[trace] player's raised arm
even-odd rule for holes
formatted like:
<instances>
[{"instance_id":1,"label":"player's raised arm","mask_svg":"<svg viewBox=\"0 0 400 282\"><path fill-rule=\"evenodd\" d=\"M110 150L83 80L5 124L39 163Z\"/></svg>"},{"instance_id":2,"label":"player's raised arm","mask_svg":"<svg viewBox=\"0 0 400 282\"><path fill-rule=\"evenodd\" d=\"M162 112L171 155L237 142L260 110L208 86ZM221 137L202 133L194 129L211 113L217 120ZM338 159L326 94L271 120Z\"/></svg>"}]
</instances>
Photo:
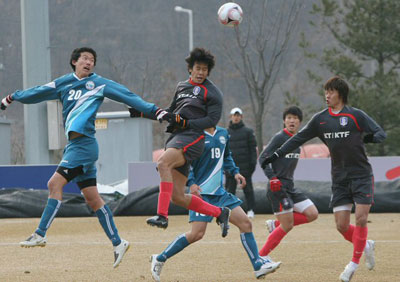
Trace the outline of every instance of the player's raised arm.
<instances>
[{"instance_id":1,"label":"player's raised arm","mask_svg":"<svg viewBox=\"0 0 400 282\"><path fill-rule=\"evenodd\" d=\"M265 175L270 179L276 177L276 174L270 164L264 163L264 162L268 156L270 156L274 154L275 150L277 150L283 142L279 140L279 136L280 135L276 134L267 145L260 155L259 159L259 163L263 170Z\"/></svg>"},{"instance_id":2,"label":"player's raised arm","mask_svg":"<svg viewBox=\"0 0 400 282\"><path fill-rule=\"evenodd\" d=\"M18 90L11 94L6 96L1 102L1 109L4 110L14 101L18 101L25 104L33 104L49 100L54 100L59 98L59 94L56 90L56 80L47 84L41 86L37 86L24 90Z\"/></svg>"},{"instance_id":3,"label":"player's raised arm","mask_svg":"<svg viewBox=\"0 0 400 282\"><path fill-rule=\"evenodd\" d=\"M379 143L383 142L386 138L386 134L382 128L369 116L363 111L362 110L358 110L357 115L359 115L360 125L361 129L363 130L365 134L363 139L364 143Z\"/></svg>"},{"instance_id":4,"label":"player's raised arm","mask_svg":"<svg viewBox=\"0 0 400 282\"><path fill-rule=\"evenodd\" d=\"M287 141L278 149L271 155L266 157L261 164L263 169L270 163L271 163L280 157L285 155L291 152L309 140L313 138L318 136L318 122L319 114L316 114L307 124L303 129L302 129L295 135Z\"/></svg>"},{"instance_id":5,"label":"player's raised arm","mask_svg":"<svg viewBox=\"0 0 400 282\"><path fill-rule=\"evenodd\" d=\"M154 104L148 102L144 100L138 95L132 92L124 86L111 80L107 80L107 85L104 91L104 96L113 100L126 104L133 108L129 109L131 117L146 117L160 121L165 120L170 120L170 116L168 112L158 107Z\"/></svg>"}]
</instances>

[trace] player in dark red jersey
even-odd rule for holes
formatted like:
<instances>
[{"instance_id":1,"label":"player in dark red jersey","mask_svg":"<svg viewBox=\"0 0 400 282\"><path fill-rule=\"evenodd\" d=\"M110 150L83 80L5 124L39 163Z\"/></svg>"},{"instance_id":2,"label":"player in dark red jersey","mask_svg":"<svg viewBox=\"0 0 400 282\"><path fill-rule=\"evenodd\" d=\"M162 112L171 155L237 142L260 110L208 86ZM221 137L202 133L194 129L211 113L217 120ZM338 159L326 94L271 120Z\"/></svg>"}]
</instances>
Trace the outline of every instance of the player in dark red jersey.
<instances>
[{"instance_id":1,"label":"player in dark red jersey","mask_svg":"<svg viewBox=\"0 0 400 282\"><path fill-rule=\"evenodd\" d=\"M307 141L317 136L328 146L331 156L332 192L331 205L333 209L337 229L343 236L347 240L353 243L353 258L339 277L343 281L350 281L358 266L361 256L364 250L367 269L372 270L375 264L374 253L375 242L367 239L368 230L367 225L368 216L370 208L373 203L374 183L372 169L365 152L365 143L380 143L386 138L386 134L383 130L374 120L361 110L348 106L347 99L349 88L346 82L341 77L336 76L329 79L324 86L326 101L328 108L314 115L305 127L272 154L263 161L263 167L284 155L291 152ZM354 203L356 225L350 224L350 215Z\"/></svg>"},{"instance_id":2,"label":"player in dark red jersey","mask_svg":"<svg viewBox=\"0 0 400 282\"><path fill-rule=\"evenodd\" d=\"M264 169L265 175L269 178L270 182L269 188L267 194L277 220L267 220L266 222L269 232L271 233L263 247L259 252L261 257L268 256L271 251L275 248L289 231L295 226L313 221L318 217L318 210L310 199L298 189L294 187L293 178L294 171L297 165L300 154L300 147L276 160L270 165L266 165ZM295 134L296 134L300 126L303 115L301 110L295 106L286 108L283 114L284 129L278 132L272 139L260 155L259 162L262 164L266 157L270 155Z\"/></svg>"},{"instance_id":3,"label":"player in dark red jersey","mask_svg":"<svg viewBox=\"0 0 400 282\"><path fill-rule=\"evenodd\" d=\"M222 92L207 78L215 64L214 55L202 48L194 48L186 59L188 70L190 76L188 80L178 83L172 103L167 110L170 120L167 130L171 135L166 142L165 150L159 159L157 165L161 180L159 193L157 215L146 220L150 226L155 226L166 229L168 225L168 211L171 198L173 203L196 212L216 217L221 227L223 237L227 236L230 212L229 208L219 208L204 201L198 196L185 193L185 188L189 173L190 163L201 156L204 146L204 129L215 127L220 119L222 111ZM140 116L135 110L131 109L131 116Z\"/></svg>"}]
</instances>

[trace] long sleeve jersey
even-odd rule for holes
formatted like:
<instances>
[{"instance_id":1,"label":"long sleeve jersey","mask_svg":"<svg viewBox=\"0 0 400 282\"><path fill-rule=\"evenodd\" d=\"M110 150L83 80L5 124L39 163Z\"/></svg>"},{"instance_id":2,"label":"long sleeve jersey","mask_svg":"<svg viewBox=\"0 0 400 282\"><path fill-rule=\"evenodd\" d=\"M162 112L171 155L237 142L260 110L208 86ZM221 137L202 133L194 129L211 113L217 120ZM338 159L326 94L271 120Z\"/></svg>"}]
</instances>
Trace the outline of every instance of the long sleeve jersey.
<instances>
[{"instance_id":1,"label":"long sleeve jersey","mask_svg":"<svg viewBox=\"0 0 400 282\"><path fill-rule=\"evenodd\" d=\"M222 93L208 78L201 84L194 83L190 78L188 80L178 83L174 97L168 111L172 113L177 114L188 120L188 128L198 130L202 130L216 126L220 119L222 111Z\"/></svg>"},{"instance_id":2,"label":"long sleeve jersey","mask_svg":"<svg viewBox=\"0 0 400 282\"><path fill-rule=\"evenodd\" d=\"M293 177L300 155L300 148L298 147L292 152L286 154L270 164L268 164L264 170L265 175L270 179L276 177L281 180L282 179L293 181ZM293 136L287 129L283 129L274 136L260 155L259 160L260 165L264 161L266 157L271 155L279 148L289 139Z\"/></svg>"},{"instance_id":3,"label":"long sleeve jersey","mask_svg":"<svg viewBox=\"0 0 400 282\"><path fill-rule=\"evenodd\" d=\"M51 82L42 86L37 86L21 91L17 91L12 94L13 99L22 103L29 104L37 103L48 100L60 100L63 106L63 117L66 137L68 138L70 132L76 132L90 137L94 137L95 131L95 124L96 114L105 97L124 103L142 112L149 114L153 114L157 108L154 104L146 102L139 96L131 92L124 86L111 80L102 77L94 73L87 77L80 79L74 73L70 73L58 78Z\"/></svg>"},{"instance_id":4,"label":"long sleeve jersey","mask_svg":"<svg viewBox=\"0 0 400 282\"><path fill-rule=\"evenodd\" d=\"M331 159L331 172L333 182L337 182L347 179L360 178L372 175L372 169L367 157L363 140L363 136L373 134L373 143L380 143L386 138L386 134L383 130L374 120L361 110L346 105L340 112L336 114L332 112L330 107L314 115L307 125L294 136L290 139L278 150L278 154L281 155L289 153L300 146L307 141L315 137L320 138L329 148Z\"/></svg>"},{"instance_id":5,"label":"long sleeve jersey","mask_svg":"<svg viewBox=\"0 0 400 282\"><path fill-rule=\"evenodd\" d=\"M239 169L235 164L232 158L229 148L229 136L227 131L225 128L217 127L213 135L205 131L205 148L200 158L192 162L187 184L189 187L194 184L196 184L200 186L202 190L201 194L214 195L221 195L226 193L223 187L223 171L227 171L232 175L239 173Z\"/></svg>"}]
</instances>

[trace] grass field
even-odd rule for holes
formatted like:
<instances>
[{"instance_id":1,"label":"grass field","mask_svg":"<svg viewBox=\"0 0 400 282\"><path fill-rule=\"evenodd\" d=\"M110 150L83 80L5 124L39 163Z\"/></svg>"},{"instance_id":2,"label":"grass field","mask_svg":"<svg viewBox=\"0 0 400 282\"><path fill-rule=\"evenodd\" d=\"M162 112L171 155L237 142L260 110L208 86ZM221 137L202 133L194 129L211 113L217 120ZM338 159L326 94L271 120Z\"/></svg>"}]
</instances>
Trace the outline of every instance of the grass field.
<instances>
[{"instance_id":1,"label":"grass field","mask_svg":"<svg viewBox=\"0 0 400 282\"><path fill-rule=\"evenodd\" d=\"M165 230L150 227L145 224L145 217L119 217L115 219L121 236L131 242L131 248L118 268L112 269L113 259L112 246L103 232L96 218L56 218L48 233L48 245L43 248L21 248L18 243L30 235L38 224L39 219L0 219L0 281L151 281L149 255L161 252L176 236L189 230L190 226L187 222L187 216L171 216L169 228ZM275 273L266 276L265 281L291 282L295 281L320 282L339 281L339 275L352 256L352 245L343 239L335 229L332 214L322 214L316 222L296 227L291 231L271 255L274 260L283 262L281 266ZM219 228L215 223L211 223L203 240L194 244L169 260L164 266L161 277L163 281L256 281L251 265L241 244L237 228L232 226L227 238L221 238ZM372 271L367 271L363 260L352 281L371 282L400 281L400 214L370 214L369 238L376 240L376 268ZM264 225L264 221L274 216L257 214L253 222L253 230L260 248L267 238L267 231Z\"/></svg>"}]
</instances>

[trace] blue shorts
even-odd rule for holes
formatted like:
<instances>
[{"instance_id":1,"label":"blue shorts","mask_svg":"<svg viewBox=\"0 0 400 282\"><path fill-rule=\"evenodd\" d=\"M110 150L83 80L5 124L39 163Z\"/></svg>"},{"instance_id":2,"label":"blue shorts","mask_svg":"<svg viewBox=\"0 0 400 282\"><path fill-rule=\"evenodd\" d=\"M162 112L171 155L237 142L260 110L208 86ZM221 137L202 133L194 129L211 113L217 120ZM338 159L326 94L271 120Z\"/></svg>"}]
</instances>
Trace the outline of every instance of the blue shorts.
<instances>
[{"instance_id":1,"label":"blue shorts","mask_svg":"<svg viewBox=\"0 0 400 282\"><path fill-rule=\"evenodd\" d=\"M97 139L85 136L81 136L70 140L64 149L63 157L59 165L59 166L72 169L77 167L82 166L83 173L77 176L70 181L74 182L80 182L87 179L96 178L97 170L95 165L98 158L99 151L98 146Z\"/></svg>"},{"instance_id":2,"label":"blue shorts","mask_svg":"<svg viewBox=\"0 0 400 282\"><path fill-rule=\"evenodd\" d=\"M227 192L222 195L202 195L202 199L208 203L214 205L218 207L227 207L231 209L232 210L238 206L239 206L243 203L242 202L239 198L234 195L230 193ZM198 222L210 222L213 220L213 216L210 216L198 213L191 210L189 212L189 222L197 221Z\"/></svg>"}]
</instances>

